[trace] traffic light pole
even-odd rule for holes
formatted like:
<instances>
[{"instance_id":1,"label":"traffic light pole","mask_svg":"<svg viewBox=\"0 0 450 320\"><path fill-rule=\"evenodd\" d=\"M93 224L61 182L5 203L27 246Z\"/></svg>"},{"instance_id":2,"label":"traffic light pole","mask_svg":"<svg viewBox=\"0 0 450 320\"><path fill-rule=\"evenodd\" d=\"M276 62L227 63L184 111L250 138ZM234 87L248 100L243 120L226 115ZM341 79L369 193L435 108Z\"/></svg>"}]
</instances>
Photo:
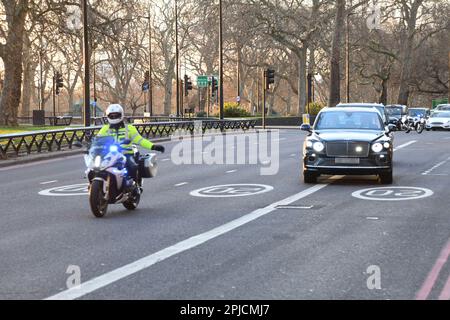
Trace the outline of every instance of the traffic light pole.
<instances>
[{"instance_id":1,"label":"traffic light pole","mask_svg":"<svg viewBox=\"0 0 450 320\"><path fill-rule=\"evenodd\" d=\"M263 71L263 98L262 115L262 125L264 131L266 128L266 96L267 80L265 75L265 71Z\"/></svg>"},{"instance_id":2,"label":"traffic light pole","mask_svg":"<svg viewBox=\"0 0 450 320\"><path fill-rule=\"evenodd\" d=\"M211 117L210 116L210 109L211 97L210 86L208 82L207 91L207 118Z\"/></svg>"},{"instance_id":3,"label":"traffic light pole","mask_svg":"<svg viewBox=\"0 0 450 320\"><path fill-rule=\"evenodd\" d=\"M54 73L53 77L52 90L52 99L53 109L54 125L56 125L56 96L55 92L56 86L56 76Z\"/></svg>"}]
</instances>

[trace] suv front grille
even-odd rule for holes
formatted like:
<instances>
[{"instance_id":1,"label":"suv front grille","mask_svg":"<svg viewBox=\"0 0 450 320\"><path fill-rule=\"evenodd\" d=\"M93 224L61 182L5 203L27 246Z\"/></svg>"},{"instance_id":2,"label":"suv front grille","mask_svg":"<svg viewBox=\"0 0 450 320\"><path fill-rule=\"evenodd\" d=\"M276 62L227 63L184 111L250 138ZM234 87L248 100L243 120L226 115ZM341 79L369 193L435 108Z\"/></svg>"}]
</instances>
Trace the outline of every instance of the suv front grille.
<instances>
[{"instance_id":1,"label":"suv front grille","mask_svg":"<svg viewBox=\"0 0 450 320\"><path fill-rule=\"evenodd\" d=\"M369 153L369 143L365 142L327 142L326 145L326 152L327 156L332 157L368 157Z\"/></svg>"}]
</instances>

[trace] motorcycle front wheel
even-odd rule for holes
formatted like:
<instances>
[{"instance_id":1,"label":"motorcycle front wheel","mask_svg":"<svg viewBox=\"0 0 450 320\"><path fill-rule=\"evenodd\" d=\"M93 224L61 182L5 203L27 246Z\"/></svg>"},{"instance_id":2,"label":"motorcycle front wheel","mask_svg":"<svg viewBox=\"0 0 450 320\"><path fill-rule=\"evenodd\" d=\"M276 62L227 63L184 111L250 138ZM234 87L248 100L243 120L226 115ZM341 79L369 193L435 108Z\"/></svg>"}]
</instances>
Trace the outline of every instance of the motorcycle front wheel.
<instances>
[{"instance_id":1,"label":"motorcycle front wheel","mask_svg":"<svg viewBox=\"0 0 450 320\"><path fill-rule=\"evenodd\" d=\"M91 210L95 217L100 218L104 217L107 211L108 203L109 202L105 199L105 195L103 189L103 182L98 180L94 180L90 186L89 199Z\"/></svg>"},{"instance_id":2,"label":"motorcycle front wheel","mask_svg":"<svg viewBox=\"0 0 450 320\"><path fill-rule=\"evenodd\" d=\"M418 123L416 129L417 133L421 134L423 132L424 128L424 124L420 123Z\"/></svg>"}]
</instances>

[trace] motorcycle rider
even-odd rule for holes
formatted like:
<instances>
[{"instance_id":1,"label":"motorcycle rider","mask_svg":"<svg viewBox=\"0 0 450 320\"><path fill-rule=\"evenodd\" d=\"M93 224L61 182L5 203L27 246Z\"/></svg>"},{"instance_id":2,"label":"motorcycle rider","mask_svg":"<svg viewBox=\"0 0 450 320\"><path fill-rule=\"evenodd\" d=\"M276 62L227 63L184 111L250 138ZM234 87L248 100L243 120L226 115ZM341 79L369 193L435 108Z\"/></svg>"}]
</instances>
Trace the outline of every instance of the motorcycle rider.
<instances>
[{"instance_id":1,"label":"motorcycle rider","mask_svg":"<svg viewBox=\"0 0 450 320\"><path fill-rule=\"evenodd\" d=\"M131 183L136 179L137 175L138 166L135 161L133 151L131 150L132 144L137 145L145 149L158 151L164 153L165 149L164 146L154 144L150 141L142 137L134 126L125 122L124 110L120 104L112 104L107 108L106 113L108 124L103 126L97 135L102 137L107 136L113 136L115 140L118 144L124 140L131 141L127 144L121 144L122 148L130 150L124 150L123 153L127 159L126 166L130 178L132 178ZM131 188L132 184L127 186Z\"/></svg>"}]
</instances>

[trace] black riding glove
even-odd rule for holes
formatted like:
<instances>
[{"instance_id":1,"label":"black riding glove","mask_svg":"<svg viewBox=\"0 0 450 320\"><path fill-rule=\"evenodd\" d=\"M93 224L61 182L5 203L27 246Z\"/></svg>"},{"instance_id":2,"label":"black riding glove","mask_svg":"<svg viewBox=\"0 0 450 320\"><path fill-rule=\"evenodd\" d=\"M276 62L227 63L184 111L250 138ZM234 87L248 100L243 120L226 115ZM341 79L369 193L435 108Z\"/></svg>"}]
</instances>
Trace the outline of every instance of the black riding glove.
<instances>
[{"instance_id":1,"label":"black riding glove","mask_svg":"<svg viewBox=\"0 0 450 320\"><path fill-rule=\"evenodd\" d=\"M165 150L164 146L160 145L153 145L152 150L158 151L162 153L166 152L165 151Z\"/></svg>"}]
</instances>

